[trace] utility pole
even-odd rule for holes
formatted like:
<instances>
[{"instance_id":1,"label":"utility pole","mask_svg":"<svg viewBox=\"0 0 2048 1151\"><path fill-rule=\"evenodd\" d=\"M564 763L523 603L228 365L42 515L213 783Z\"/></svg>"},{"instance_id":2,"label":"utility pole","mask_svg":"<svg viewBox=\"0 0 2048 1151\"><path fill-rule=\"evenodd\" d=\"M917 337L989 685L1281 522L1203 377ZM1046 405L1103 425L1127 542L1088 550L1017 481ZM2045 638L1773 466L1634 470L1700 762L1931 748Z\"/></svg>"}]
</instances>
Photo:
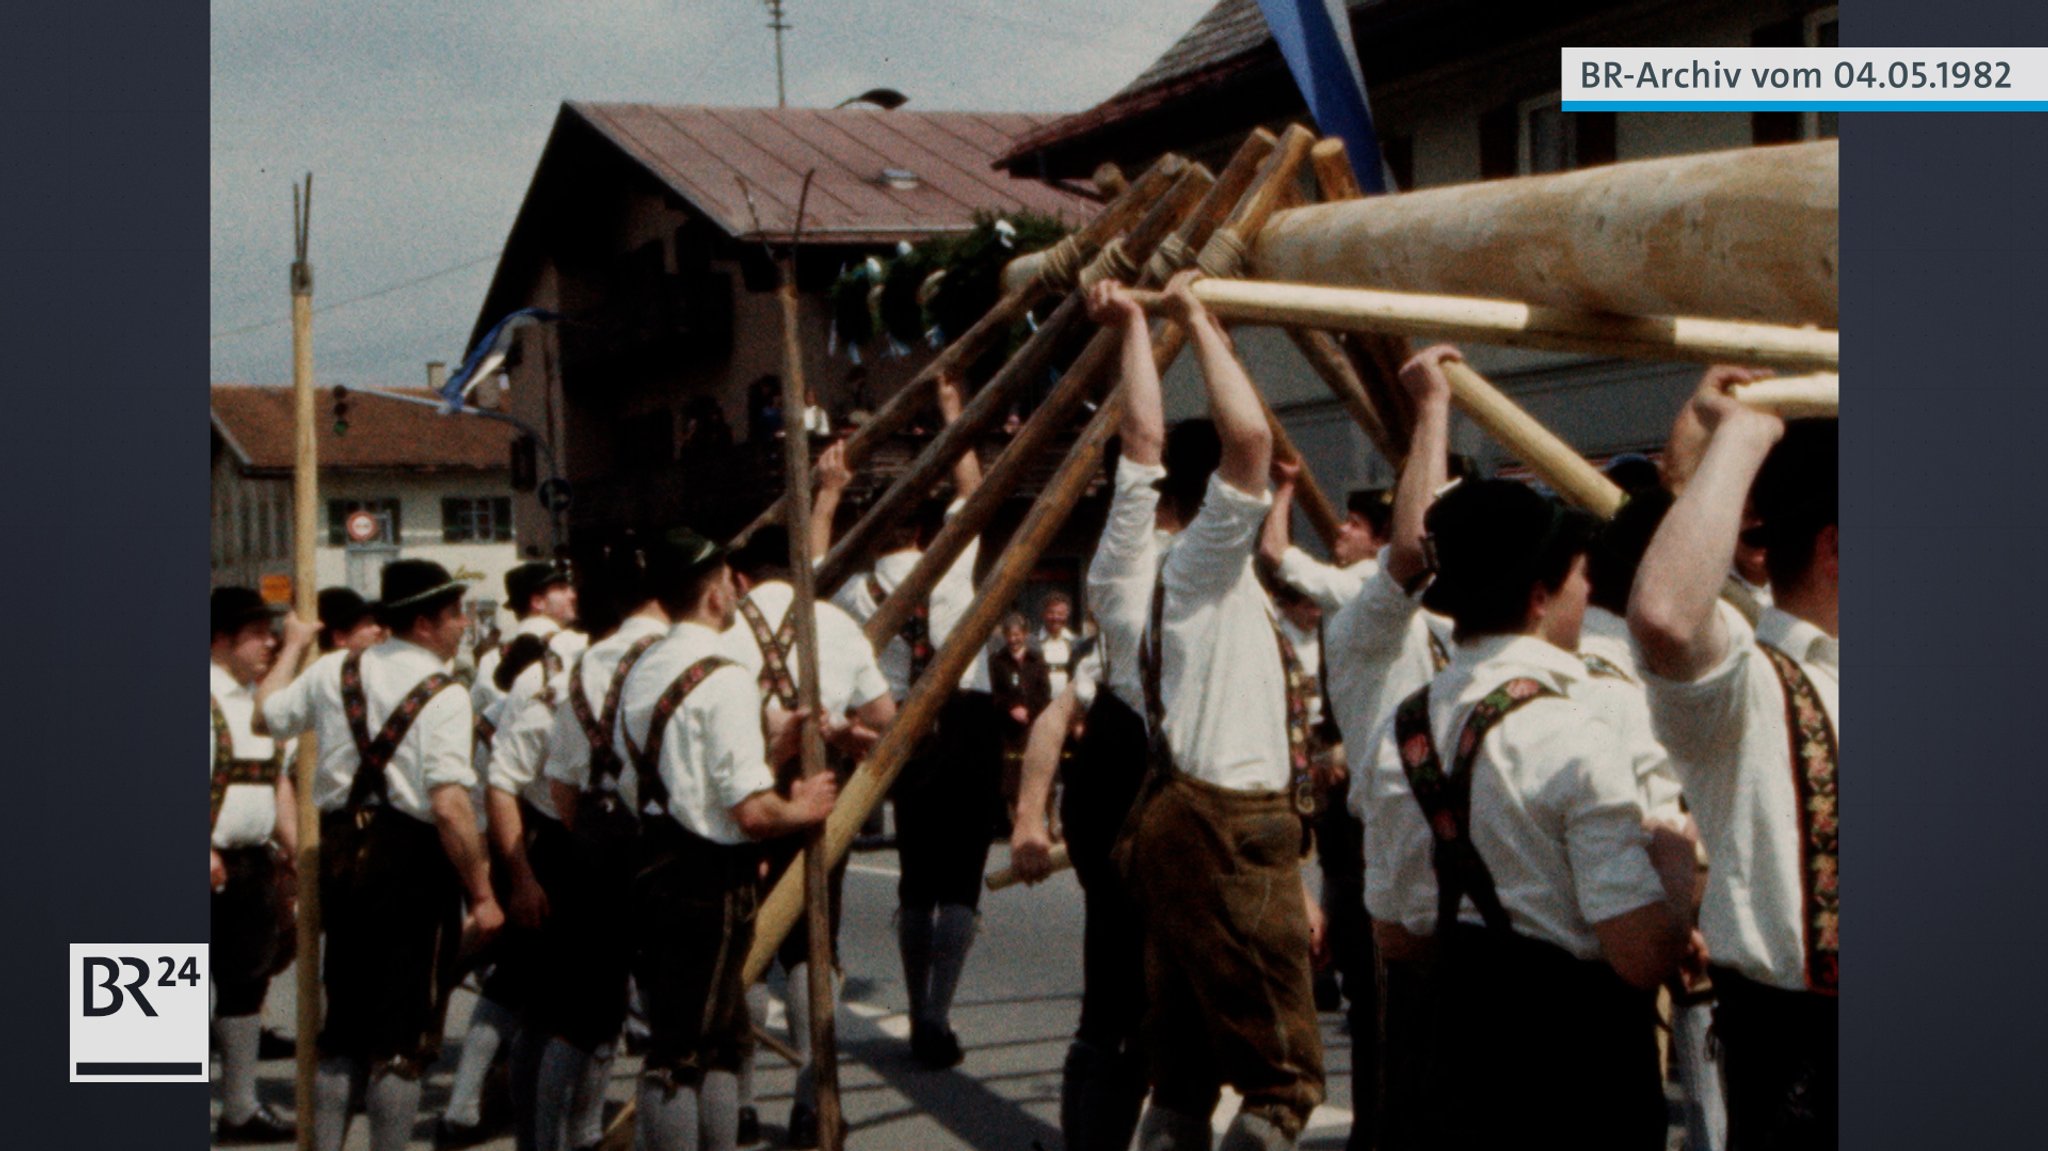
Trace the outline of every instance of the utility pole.
<instances>
[{"instance_id":1,"label":"utility pole","mask_svg":"<svg viewBox=\"0 0 2048 1151\"><path fill-rule=\"evenodd\" d=\"M307 173L303 191L294 184L294 260L290 269L295 425L294 606L300 619L318 621L315 555L318 509L315 411L311 333L313 274L308 257L312 174ZM319 821L313 799L318 753L311 731L299 738L294 772L298 833L296 1094L298 1151L312 1151L314 1144L314 1105L315 1040L321 1025L319 866ZM308 663L319 653L309 649Z\"/></svg>"},{"instance_id":2,"label":"utility pole","mask_svg":"<svg viewBox=\"0 0 2048 1151\"><path fill-rule=\"evenodd\" d=\"M783 41L783 33L791 27L784 20L783 0L765 0L771 16L771 22L768 26L774 33L778 108L786 107Z\"/></svg>"}]
</instances>

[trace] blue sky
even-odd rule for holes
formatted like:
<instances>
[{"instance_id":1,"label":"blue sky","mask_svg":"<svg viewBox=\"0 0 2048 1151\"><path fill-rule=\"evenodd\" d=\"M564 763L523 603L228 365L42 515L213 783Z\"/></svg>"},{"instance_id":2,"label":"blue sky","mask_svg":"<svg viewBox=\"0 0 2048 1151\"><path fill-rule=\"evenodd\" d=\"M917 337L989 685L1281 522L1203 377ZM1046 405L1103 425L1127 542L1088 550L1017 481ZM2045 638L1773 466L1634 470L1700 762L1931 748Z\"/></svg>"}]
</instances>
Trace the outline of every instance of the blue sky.
<instances>
[{"instance_id":1,"label":"blue sky","mask_svg":"<svg viewBox=\"0 0 2048 1151\"><path fill-rule=\"evenodd\" d=\"M565 99L770 106L775 99L772 39L763 0L213 0L212 26L211 189L211 379L285 384L290 378L287 269L291 259L291 186L306 170L315 173L311 257L316 273L315 367L322 382L374 386L420 384L428 359L456 362L558 106ZM879 85L904 90L917 110L1070 111L1088 107L1127 83L1199 18L1214 0L1038 0L1027 6L996 0L787 1L785 47L790 103L821 107Z\"/></svg>"}]
</instances>

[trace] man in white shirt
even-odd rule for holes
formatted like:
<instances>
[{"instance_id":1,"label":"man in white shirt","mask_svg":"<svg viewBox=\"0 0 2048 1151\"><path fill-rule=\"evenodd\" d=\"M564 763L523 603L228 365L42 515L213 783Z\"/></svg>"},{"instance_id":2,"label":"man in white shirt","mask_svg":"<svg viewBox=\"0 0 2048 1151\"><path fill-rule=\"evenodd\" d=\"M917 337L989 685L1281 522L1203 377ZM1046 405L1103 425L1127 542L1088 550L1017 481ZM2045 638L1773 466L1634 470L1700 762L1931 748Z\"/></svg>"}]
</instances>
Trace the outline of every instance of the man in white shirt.
<instances>
[{"instance_id":1,"label":"man in white shirt","mask_svg":"<svg viewBox=\"0 0 2048 1151\"><path fill-rule=\"evenodd\" d=\"M752 943L763 856L759 843L824 823L837 797L837 780L830 774L798 779L786 799L777 792L773 767L795 754L797 725L779 718L772 740L764 740L760 694L755 679L729 658L725 632L736 621L739 592L721 548L681 528L650 552L650 581L673 626L633 667L624 684L615 750L635 768L641 863L632 880L633 972L644 999L651 1033L638 1100L639 1137L648 1151L735 1147L738 1135L738 1074L750 1042L741 969Z\"/></svg>"},{"instance_id":2,"label":"man in white shirt","mask_svg":"<svg viewBox=\"0 0 2048 1151\"><path fill-rule=\"evenodd\" d=\"M1125 858L1143 933L1149 1001L1144 1029L1153 1086L1153 1104L1141 1126L1140 1144L1158 1151L1211 1145L1210 1119L1225 1083L1245 1099L1220 1145L1227 1150L1292 1147L1323 1092L1322 1053L1311 989L1309 916L1299 872L1309 781L1305 701L1290 695L1291 650L1277 630L1251 562L1267 509L1271 438L1262 404L1220 324L1194 299L1182 274L1163 292L1173 319L1188 329L1204 379L1221 454L1196 515L1174 540L1153 596L1144 685L1157 764L1135 812Z\"/></svg>"},{"instance_id":3,"label":"man in white shirt","mask_svg":"<svg viewBox=\"0 0 2048 1151\"><path fill-rule=\"evenodd\" d=\"M1040 606L1040 630L1032 641L1047 666L1051 688L1050 695L1055 697L1064 691L1083 652L1081 640L1069 627L1073 606L1072 599L1066 592L1057 590L1048 594Z\"/></svg>"},{"instance_id":4,"label":"man in white shirt","mask_svg":"<svg viewBox=\"0 0 2048 1151\"><path fill-rule=\"evenodd\" d=\"M586 645L586 637L571 630L577 621L577 596L568 567L529 560L509 569L504 576L507 609L513 613L518 623L511 637L479 658L471 691L473 709L479 718L496 714L496 706L506 692L496 684L496 668L519 636L535 636L545 641L550 674L560 669L569 657Z\"/></svg>"},{"instance_id":5,"label":"man in white shirt","mask_svg":"<svg viewBox=\"0 0 2048 1151\"><path fill-rule=\"evenodd\" d=\"M1351 492L1347 500L1345 519L1339 524L1329 563L1322 563L1291 543L1291 516L1301 463L1275 461L1273 501L1260 538L1260 559L1281 582L1314 599L1326 613L1335 613L1359 593L1376 555L1386 545L1391 511L1386 491L1366 489Z\"/></svg>"},{"instance_id":6,"label":"man in white shirt","mask_svg":"<svg viewBox=\"0 0 2048 1151\"><path fill-rule=\"evenodd\" d=\"M939 714L921 750L904 769L893 788L900 868L898 938L911 1008L913 1056L930 1068L957 1066L964 1054L949 1021L951 1004L976 934L983 872L1001 800L1002 744L992 697L986 652L977 654ZM878 652L879 662L898 700L904 697L971 605L979 541L970 541L930 593L926 611L913 616ZM982 481L977 454L969 448L953 466L954 499L950 506L932 499L897 533L870 573L849 578L833 601L864 624L922 557L922 548ZM943 376L935 389L941 417L948 425L958 418L964 402L959 380Z\"/></svg>"},{"instance_id":7,"label":"man in white shirt","mask_svg":"<svg viewBox=\"0 0 2048 1151\"><path fill-rule=\"evenodd\" d=\"M1425 601L1456 620L1456 649L1446 669L1399 705L1353 789L1363 789L1368 862L1367 899L1385 953L1412 957L1428 942L1436 989L1436 1049L1426 1126L1445 1147L1495 1146L1514 1141L1647 1151L1664 1145L1664 1112L1653 1027L1654 989L1675 970L1686 946L1695 867L1693 843L1676 828L1647 826L1633 765L1586 665L1574 654L1587 592L1584 559L1592 522L1515 482L1484 481L1453 488L1427 515L1435 573ZM1389 1050L1389 1061L1415 1059L1410 1048Z\"/></svg>"},{"instance_id":8,"label":"man in white shirt","mask_svg":"<svg viewBox=\"0 0 2048 1151\"><path fill-rule=\"evenodd\" d=\"M789 580L787 530L773 526L756 531L731 559L742 595L738 605L738 621L726 634L729 656L757 678L764 708L797 709L799 682L794 618L789 614L796 592ZM820 705L836 773L843 784L861 753L894 718L897 703L860 626L835 603L815 603ZM789 1124L789 1146L806 1147L816 1143L815 1072L810 1062L809 938L807 917L790 930L776 955L787 976L790 1043L801 1057ZM831 952L836 970L846 860L828 874ZM772 886L797 855L800 844L786 839L772 849L767 883ZM777 785L785 790L796 781L793 772L785 772Z\"/></svg>"},{"instance_id":9,"label":"man in white shirt","mask_svg":"<svg viewBox=\"0 0 2048 1151\"><path fill-rule=\"evenodd\" d=\"M1677 767L1712 863L1701 916L1717 998L1715 1027L1722 1046L1730 1147L1833 1147L1838 1134L1837 1085L1839 626L1838 426L1835 421L1785 421L1742 405L1726 389L1754 376L1741 368L1712 368L1690 407L1710 437L1701 461L1653 539L1638 574L1628 620L1644 657L1652 718ZM1764 548L1773 601L1753 628L1718 598L1739 535ZM1757 527L1743 532L1744 501L1753 504Z\"/></svg>"},{"instance_id":10,"label":"man in white shirt","mask_svg":"<svg viewBox=\"0 0 2048 1151\"><path fill-rule=\"evenodd\" d=\"M611 599L627 609L617 629L573 658L563 674L550 722L543 771L555 811L570 834L553 863L545 853L534 861L548 899L542 960L529 1001L526 1024L545 1041L535 1080L533 1111L537 1151L594 1147L603 1137L603 1106L615 1044L627 1013L631 933L628 888L635 868L634 777L615 749L623 677L670 629L672 622L648 584L641 550L622 546L612 550L605 568ZM509 736L520 741L519 726Z\"/></svg>"},{"instance_id":11,"label":"man in white shirt","mask_svg":"<svg viewBox=\"0 0 2048 1151\"><path fill-rule=\"evenodd\" d=\"M212 937L210 968L215 993L214 1028L221 1054L223 1106L216 1143L220 1145L279 1142L293 1139L294 1126L257 1101L255 1074L260 1045L260 1014L271 977L290 960L294 941L292 915L281 891L279 870L293 867L297 829L294 793L281 746L253 731L254 686L271 667L277 648L274 613L252 589L225 586L211 592L211 729L210 733Z\"/></svg>"},{"instance_id":12,"label":"man in white shirt","mask_svg":"<svg viewBox=\"0 0 2048 1151\"><path fill-rule=\"evenodd\" d=\"M262 727L276 739L314 732L319 753L313 800L322 813L321 902L326 941L323 972L328 1002L316 1091L316 1147L339 1151L353 1096L366 1091L373 1151L399 1151L409 1140L419 1103L420 1078L440 1044L436 981L450 971L462 933L486 941L503 925L472 803L472 719L466 699L448 670L467 629L462 585L429 560L397 560L384 567L378 615L394 637L364 653L330 652L294 681L290 673L318 627L288 617L284 647L256 693Z\"/></svg>"}]
</instances>

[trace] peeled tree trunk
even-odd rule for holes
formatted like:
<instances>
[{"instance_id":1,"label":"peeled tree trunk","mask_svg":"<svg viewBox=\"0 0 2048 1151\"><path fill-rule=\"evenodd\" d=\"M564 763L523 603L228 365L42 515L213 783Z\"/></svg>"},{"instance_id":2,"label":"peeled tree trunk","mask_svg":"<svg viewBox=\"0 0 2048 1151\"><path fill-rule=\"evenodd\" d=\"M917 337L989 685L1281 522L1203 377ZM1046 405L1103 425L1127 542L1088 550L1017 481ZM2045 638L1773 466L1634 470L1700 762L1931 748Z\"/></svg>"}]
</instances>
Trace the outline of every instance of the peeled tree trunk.
<instances>
[{"instance_id":1,"label":"peeled tree trunk","mask_svg":"<svg viewBox=\"0 0 2048 1151\"><path fill-rule=\"evenodd\" d=\"M1838 327L1838 147L1831 141L1635 161L1562 174L1499 180L1301 207L1276 213L1257 236L1249 279L1498 298L1582 311L1731 318Z\"/></svg>"}]
</instances>

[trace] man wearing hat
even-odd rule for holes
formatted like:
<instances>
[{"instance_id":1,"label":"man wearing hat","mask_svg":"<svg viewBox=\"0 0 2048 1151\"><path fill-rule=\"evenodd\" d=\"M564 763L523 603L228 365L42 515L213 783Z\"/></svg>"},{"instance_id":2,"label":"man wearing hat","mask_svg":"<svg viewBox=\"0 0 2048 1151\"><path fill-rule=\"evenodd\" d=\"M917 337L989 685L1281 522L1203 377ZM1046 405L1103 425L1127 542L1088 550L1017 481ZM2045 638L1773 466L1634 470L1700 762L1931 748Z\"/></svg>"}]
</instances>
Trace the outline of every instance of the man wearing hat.
<instances>
[{"instance_id":1,"label":"man wearing hat","mask_svg":"<svg viewBox=\"0 0 2048 1151\"><path fill-rule=\"evenodd\" d=\"M737 1075L750 1044L742 972L753 937L763 856L759 843L823 824L837 797L837 780L829 774L795 780L786 798L777 791L774 766L795 755L798 731L794 718L777 714L770 737L764 737L760 691L753 676L729 658L725 632L736 621L739 592L722 548L683 528L670 534L650 555L650 581L656 597L675 624L631 667L622 692L615 752L634 768L641 860L629 893L634 930L633 965L651 1032L638 1101L639 1137L649 1151L735 1146L738 1120Z\"/></svg>"},{"instance_id":2,"label":"man wearing hat","mask_svg":"<svg viewBox=\"0 0 2048 1151\"><path fill-rule=\"evenodd\" d=\"M934 722L930 735L893 788L900 865L898 939L911 1009L911 1045L914 1056L929 1068L956 1066L964 1056L950 1022L950 1008L976 934L983 873L1001 794L1002 750L986 653L977 653ZM933 588L927 602L878 653L878 661L897 699L905 697L974 600L973 571L979 552L979 539L969 542ZM910 524L903 525L870 572L850 578L833 600L856 620L865 623L922 558L924 548L982 481L977 454L970 448L953 465L953 503L929 499ZM943 375L935 390L942 420L950 425L962 411L963 395L959 379Z\"/></svg>"},{"instance_id":3,"label":"man wearing hat","mask_svg":"<svg viewBox=\"0 0 2048 1151\"><path fill-rule=\"evenodd\" d=\"M216 994L214 1028L222 1058L223 1109L215 1142L224 1145L285 1141L293 1137L294 1126L258 1103L255 1077L260 1045L260 1014L271 976L289 960L293 934L292 916L279 881L293 864L297 830L294 794L282 747L252 729L256 684L270 669L279 644L274 633L275 613L253 589L225 586L211 593L211 791L212 979Z\"/></svg>"},{"instance_id":4,"label":"man wearing hat","mask_svg":"<svg viewBox=\"0 0 2048 1151\"><path fill-rule=\"evenodd\" d=\"M383 627L377 620L372 606L353 590L345 587L331 587L319 591L318 608L320 624L319 648L322 653L345 649L360 652L381 643L387 636Z\"/></svg>"},{"instance_id":5,"label":"man wearing hat","mask_svg":"<svg viewBox=\"0 0 2048 1151\"><path fill-rule=\"evenodd\" d=\"M1629 752L1588 667L1575 654L1588 589L1584 560L1594 523L1520 483L1482 480L1459 485L1430 508L1425 522L1435 574L1423 602L1456 621L1455 648L1445 670L1397 706L1392 724L1382 727L1364 787L1368 905L1390 954L1413 955L1418 940L1430 940L1437 1045L1424 1124L1442 1147L1484 1147L1515 1140L1646 1151L1664 1146L1665 1118L1653 1024L1654 990L1675 971L1687 944L1695 867L1693 842L1677 828L1647 825ZM1396 1048L1389 1060L1415 1060L1415 1048Z\"/></svg>"},{"instance_id":6,"label":"man wearing hat","mask_svg":"<svg viewBox=\"0 0 2048 1151\"><path fill-rule=\"evenodd\" d=\"M1252 564L1270 500L1267 487L1272 441L1263 406L1221 326L1193 296L1182 273L1163 292L1171 316L1188 330L1202 371L1220 454L1194 516L1176 538L1152 590L1144 652L1143 693L1151 728L1153 765L1121 849L1141 925L1149 999L1144 1031L1153 1088L1153 1103L1141 1126L1140 1145L1158 1151L1211 1146L1211 1116L1227 1083L1245 1099L1220 1144L1225 1150L1291 1148L1323 1093L1323 1061L1311 988L1309 915L1299 868L1311 782L1307 757L1307 711L1298 661L1276 625ZM1127 369L1149 351L1149 330L1133 322L1126 330ZM1169 468L1168 480L1176 486L1190 477ZM1186 490L1168 492L1185 507Z\"/></svg>"},{"instance_id":7,"label":"man wearing hat","mask_svg":"<svg viewBox=\"0 0 2048 1151\"><path fill-rule=\"evenodd\" d=\"M546 641L547 660L556 670L586 645L586 638L571 629L577 621L577 595L568 566L529 560L509 569L503 578L507 607L518 621L512 637L479 659L471 691L473 709L479 718L495 724L497 704L506 692L496 684L495 673L499 662L519 636L533 636Z\"/></svg>"},{"instance_id":8,"label":"man wearing hat","mask_svg":"<svg viewBox=\"0 0 2048 1151\"><path fill-rule=\"evenodd\" d=\"M328 1003L316 1089L316 1147L332 1151L342 1146L352 1099L361 1094L370 1118L372 1151L397 1151L407 1144L417 1114L421 1075L439 1046L438 983L451 968L463 929L482 941L503 924L469 792L476 780L471 760L472 722L466 699L448 671L469 624L462 607L466 587L429 560L397 560L383 568L378 616L392 637L364 652L330 652L294 681L290 670L317 634L317 626L288 617L283 648L256 693L261 723L276 739L314 732L319 753L313 800L322 813L321 898L326 939L323 973Z\"/></svg>"},{"instance_id":9,"label":"man wearing hat","mask_svg":"<svg viewBox=\"0 0 2048 1151\"><path fill-rule=\"evenodd\" d=\"M728 656L757 678L764 706L795 712L798 706L798 662L795 642L794 589L788 581L789 539L785 528L770 526L756 531L730 559L742 595L737 605L739 621L726 632ZM896 702L859 625L834 603L814 604L818 642L819 695L822 718L833 743L833 762L842 781L853 767L854 759L895 717ZM808 930L804 919L791 931L776 955L787 975L790 1041L804 1062L799 1065L789 1126L791 1147L811 1146L816 1139L815 1072L809 1062ZM829 877L831 949L836 964L845 864L843 860ZM772 884L795 857L798 844L786 840L774 850L768 882ZM786 770L779 785L786 791L795 778Z\"/></svg>"},{"instance_id":10,"label":"man wearing hat","mask_svg":"<svg viewBox=\"0 0 2048 1151\"><path fill-rule=\"evenodd\" d=\"M1834 1147L1837 1138L1839 631L1838 423L1832 420L1787 422L1739 403L1727 391L1756 373L1718 366L1709 370L1691 410L1710 437L1700 463L1653 537L1637 575L1628 621L1644 657L1652 718L1674 761L1712 862L1701 916L1717 998L1714 1029L1721 1045L1730 1149ZM1753 627L1718 597L1737 539L1763 547L1772 600ZM1743 532L1745 501L1753 505L1756 528Z\"/></svg>"}]
</instances>

